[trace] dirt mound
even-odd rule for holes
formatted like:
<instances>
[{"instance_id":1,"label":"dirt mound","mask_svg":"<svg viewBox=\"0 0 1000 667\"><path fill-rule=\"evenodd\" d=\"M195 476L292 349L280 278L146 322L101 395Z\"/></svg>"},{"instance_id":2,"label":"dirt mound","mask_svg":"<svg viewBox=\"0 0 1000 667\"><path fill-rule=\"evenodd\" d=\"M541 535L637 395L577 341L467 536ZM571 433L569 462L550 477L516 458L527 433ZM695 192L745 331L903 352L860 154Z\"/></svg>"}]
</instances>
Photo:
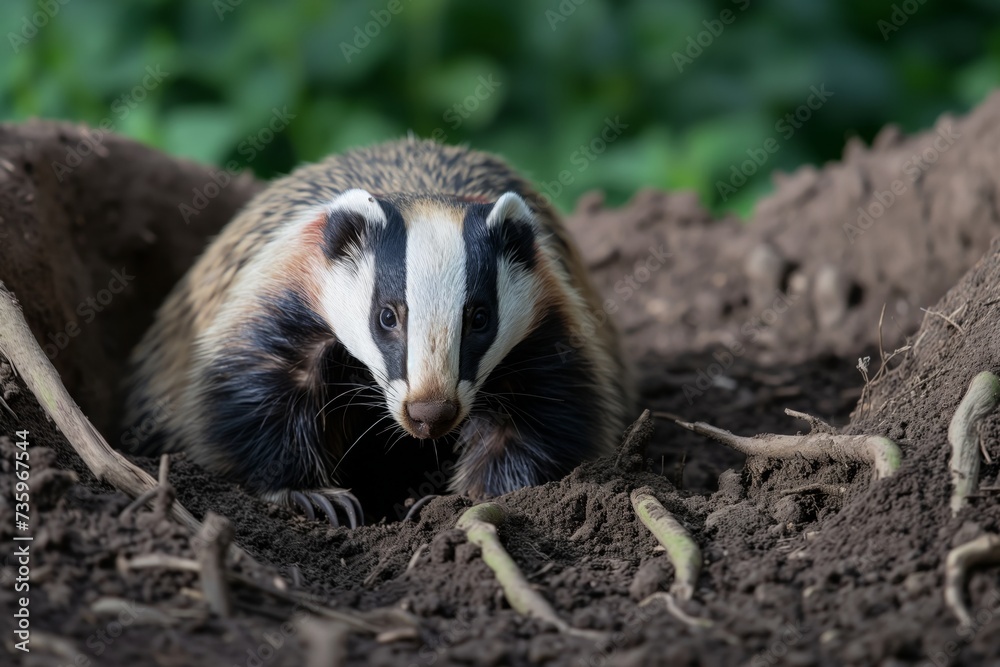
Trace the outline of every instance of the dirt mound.
<instances>
[{"instance_id":1,"label":"dirt mound","mask_svg":"<svg viewBox=\"0 0 1000 667\"><path fill-rule=\"evenodd\" d=\"M693 195L642 191L623 209L603 209L600 194L582 198L569 221L595 277L635 348L675 357L715 347L754 346L759 361L793 363L825 353L852 355L876 342L876 326L884 303L886 307L883 336L885 346L896 346L921 323L924 313L979 257L1000 229L1000 151L1000 94L995 94L964 119L942 117L934 129L906 138L893 126L885 127L869 149L855 139L847 144L843 161L816 168L808 165L789 175L775 174L776 192L760 201L750 222L744 225L734 218L713 219ZM786 293L786 311L767 313L784 307L778 292Z\"/></svg>"},{"instance_id":2,"label":"dirt mound","mask_svg":"<svg viewBox=\"0 0 1000 667\"><path fill-rule=\"evenodd\" d=\"M172 158L118 136L82 126L36 121L20 125L0 124L0 279L15 293L23 307L26 320L76 400L98 428L109 434L116 426L122 403L116 392L123 374L125 358L152 321L154 310L203 248L207 237L218 231L259 186L247 176L226 183L217 171Z\"/></svg>"},{"instance_id":3,"label":"dirt mound","mask_svg":"<svg viewBox=\"0 0 1000 667\"><path fill-rule=\"evenodd\" d=\"M620 211L603 209L594 197L582 200L572 220L600 284L618 312L640 369L645 404L745 433L804 429L781 412L787 406L846 425L845 432L887 435L901 444L905 461L896 476L873 482L867 465L749 459L666 423L658 424L639 470L615 469L615 461L593 461L560 481L500 498L512 514L500 537L529 579L572 626L612 631L604 643L567 636L512 612L478 554L452 526L466 501L449 495L430 502L417 522L383 523L351 532L310 522L258 501L178 457L170 472L180 500L199 517L211 509L234 521L237 540L262 566L334 606L361 610L399 605L420 619L420 640L382 642L353 634L347 647L350 664L505 664L770 664L986 664L1000 652L1000 579L994 569L972 576L969 593L978 624L962 633L942 602L943 560L948 549L984 531L1000 530L995 499L985 491L955 520L948 509L947 424L971 377L981 370L1000 371L1000 244L986 241L999 231L992 198L1000 143L1000 97L955 124L962 136L851 245L842 228L866 194L885 189L933 132L905 140L885 131L871 152L849 147L845 163L796 173L760 206L753 224L711 219L689 196L642 193ZM113 441L114 392L127 349L148 321L154 304L190 263L201 244L255 188L249 181L230 184L186 227L179 207L211 181L212 173L109 136L59 183L49 167L88 134L79 128L41 123L0 129L0 278L17 294L40 344L78 318L77 305L107 286L113 267L137 266L136 276L54 359L70 391ZM241 595L237 617L225 621L208 613L193 573L123 569L123 560L146 553L193 556L190 535L146 510L118 518L129 499L93 480L10 368L0 365L0 392L16 416L0 408L0 498L13 493L14 430L30 429L34 489L31 600L33 654L24 656L5 638L4 652L20 664L180 664L303 665L301 614L273 599ZM703 550L706 565L687 613L714 620L709 630L682 623L658 604L639 608L635 601L672 577L671 566L630 509L629 491L646 486L686 525ZM889 351L907 333L913 346L888 363L894 368L863 392L856 358L870 350L872 376L881 364L874 345L882 302L887 302L883 346ZM9 556L0 572L0 607L5 615L15 611L17 564ZM0 503L0 540L12 545L14 506ZM1000 418L994 414L983 427L984 442L996 442ZM636 285L628 299L615 285L630 275ZM260 568L244 560L231 567L258 577ZM1000 471L991 463L981 473L987 488ZM104 596L126 601L109 613ZM58 471L76 470L77 484Z\"/></svg>"}]
</instances>

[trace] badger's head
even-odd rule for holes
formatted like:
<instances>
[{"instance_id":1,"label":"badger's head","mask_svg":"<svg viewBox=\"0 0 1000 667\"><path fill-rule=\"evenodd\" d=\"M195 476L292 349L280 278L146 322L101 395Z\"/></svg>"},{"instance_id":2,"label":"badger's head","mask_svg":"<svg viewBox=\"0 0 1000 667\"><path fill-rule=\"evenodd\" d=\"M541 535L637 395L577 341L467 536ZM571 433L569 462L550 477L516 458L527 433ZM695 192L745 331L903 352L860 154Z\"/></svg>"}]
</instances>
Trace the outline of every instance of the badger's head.
<instances>
[{"instance_id":1,"label":"badger's head","mask_svg":"<svg viewBox=\"0 0 1000 667\"><path fill-rule=\"evenodd\" d=\"M519 195L508 192L492 203L469 203L447 198L374 195L356 188L339 194L327 208L323 243L330 271L322 289L322 314L348 352L367 367L384 393L387 408L397 423L416 438L436 438L449 433L469 414L481 385L507 354L530 333L538 320L544 287L537 274L539 226L534 214Z\"/></svg>"}]
</instances>

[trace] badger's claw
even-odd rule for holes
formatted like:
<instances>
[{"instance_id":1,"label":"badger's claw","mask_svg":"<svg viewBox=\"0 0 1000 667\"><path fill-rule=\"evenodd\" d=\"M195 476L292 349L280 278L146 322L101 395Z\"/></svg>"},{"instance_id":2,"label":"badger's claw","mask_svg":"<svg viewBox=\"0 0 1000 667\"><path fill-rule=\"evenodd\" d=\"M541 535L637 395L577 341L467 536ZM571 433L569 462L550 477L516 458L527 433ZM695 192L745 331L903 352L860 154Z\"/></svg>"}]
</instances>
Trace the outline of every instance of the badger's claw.
<instances>
[{"instance_id":1,"label":"badger's claw","mask_svg":"<svg viewBox=\"0 0 1000 667\"><path fill-rule=\"evenodd\" d=\"M414 502L407 512L403 519L404 522L409 521L417 521L419 517L419 513L422 508L432 500L440 496L431 494L422 497Z\"/></svg>"},{"instance_id":2,"label":"badger's claw","mask_svg":"<svg viewBox=\"0 0 1000 667\"><path fill-rule=\"evenodd\" d=\"M320 508L326 516L330 524L334 527L340 527L341 523L334 505L339 508L351 530L364 524L363 511L359 501L352 493L343 489L335 488L330 488L312 491L288 491L286 506L295 505L299 507L306 518L310 520L316 520L316 513L314 507Z\"/></svg>"}]
</instances>

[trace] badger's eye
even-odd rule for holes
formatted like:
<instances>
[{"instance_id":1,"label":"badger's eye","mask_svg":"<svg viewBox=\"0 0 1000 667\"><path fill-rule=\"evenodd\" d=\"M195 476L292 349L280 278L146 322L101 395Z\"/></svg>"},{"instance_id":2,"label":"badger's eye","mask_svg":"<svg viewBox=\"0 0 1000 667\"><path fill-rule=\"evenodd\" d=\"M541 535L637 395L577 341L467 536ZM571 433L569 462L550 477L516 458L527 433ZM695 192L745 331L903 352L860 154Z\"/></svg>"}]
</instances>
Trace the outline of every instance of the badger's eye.
<instances>
[{"instance_id":1,"label":"badger's eye","mask_svg":"<svg viewBox=\"0 0 1000 667\"><path fill-rule=\"evenodd\" d=\"M489 323L489 313L485 307L479 307L474 310L470 319L470 323L471 331L476 332L481 332L485 330Z\"/></svg>"},{"instance_id":2,"label":"badger's eye","mask_svg":"<svg viewBox=\"0 0 1000 667\"><path fill-rule=\"evenodd\" d=\"M398 323L396 314L391 307L385 307L381 312L379 318L379 322L382 328L386 330L392 330L396 328Z\"/></svg>"}]
</instances>

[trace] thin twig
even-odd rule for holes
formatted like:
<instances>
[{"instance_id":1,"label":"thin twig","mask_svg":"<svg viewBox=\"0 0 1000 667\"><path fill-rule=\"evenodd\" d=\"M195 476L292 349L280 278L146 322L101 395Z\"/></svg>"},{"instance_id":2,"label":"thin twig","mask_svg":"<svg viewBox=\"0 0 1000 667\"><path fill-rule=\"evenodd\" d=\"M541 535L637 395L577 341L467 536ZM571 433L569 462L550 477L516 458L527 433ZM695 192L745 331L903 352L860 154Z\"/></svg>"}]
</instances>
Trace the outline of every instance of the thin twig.
<instances>
[{"instance_id":1,"label":"thin twig","mask_svg":"<svg viewBox=\"0 0 1000 667\"><path fill-rule=\"evenodd\" d=\"M960 333L964 336L965 332L964 329L953 320L952 318L965 307L964 304L950 316L938 312L923 308L919 309L930 315L939 317L952 326Z\"/></svg>"}]
</instances>

